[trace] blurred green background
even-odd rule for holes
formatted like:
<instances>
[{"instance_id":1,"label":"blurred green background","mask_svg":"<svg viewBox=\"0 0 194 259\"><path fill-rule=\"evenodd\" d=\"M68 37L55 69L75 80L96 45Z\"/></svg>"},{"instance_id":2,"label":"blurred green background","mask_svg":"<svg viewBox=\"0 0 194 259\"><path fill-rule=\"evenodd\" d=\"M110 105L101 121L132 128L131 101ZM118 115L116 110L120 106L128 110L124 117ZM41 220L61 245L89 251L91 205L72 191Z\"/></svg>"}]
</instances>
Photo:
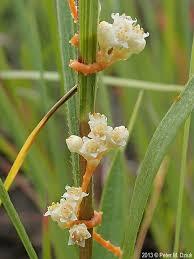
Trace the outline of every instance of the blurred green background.
<instances>
[{"instance_id":1,"label":"blurred green background","mask_svg":"<svg viewBox=\"0 0 194 259\"><path fill-rule=\"evenodd\" d=\"M155 129L170 106L176 99L179 92L175 91L169 92L165 90L157 91L157 87L163 84L184 85L189 79L189 66L194 26L194 2L190 0L107 0L101 2L101 11L100 20L111 21L111 13L116 12L123 13L138 18L138 22L144 29L150 33L145 50L139 56L135 55L125 62L119 62L100 75L98 83L97 110L109 116L115 126L120 124L127 125L134 108L137 98L141 91L142 99L133 131L126 152L124 161L117 169L118 173L121 168L128 184L127 191L130 200L137 169L144 156L147 147ZM54 0L1 0L0 7L0 175L3 180L9 171L10 167L26 138L45 113L59 98L64 92L64 87L58 74L49 74L45 81L43 71L61 72L62 68L60 60L60 49L57 20L56 4ZM77 249L66 246L67 235L54 224L49 224L42 216L46 208L47 204L60 198L66 184L72 185L72 177L69 153L65 144L65 139L70 135L65 114L66 110L63 106L54 116L38 138L27 159L10 192L12 200L40 257L62 259L77 258ZM144 244L143 251L155 251L170 252L173 247L175 228L181 154L182 130L172 145L165 164L165 178L161 183L163 188L157 200L154 204L155 208ZM194 253L194 178L193 139L194 120L192 120L189 148L187 173L183 209L180 250ZM0 258L4 259L21 258L28 258L4 212L0 208ZM102 163L94 180L95 206L98 207L107 173L110 167L112 155ZM134 89L132 79L153 82L155 90L144 90ZM123 87L111 77L104 77L104 75L128 79L131 86ZM33 72L29 79L25 77L25 71L36 71L40 77L36 79ZM17 79L17 74L11 73L7 77L5 71L16 71L21 71ZM63 15L69 15L69 11L66 7ZM106 253L104 258L114 258ZM121 185L117 193L123 192ZM157 186L153 191L157 196ZM94 258L99 258L94 251ZM64 30L68 31L68 23ZM137 85L141 85L138 80Z\"/></svg>"}]
</instances>

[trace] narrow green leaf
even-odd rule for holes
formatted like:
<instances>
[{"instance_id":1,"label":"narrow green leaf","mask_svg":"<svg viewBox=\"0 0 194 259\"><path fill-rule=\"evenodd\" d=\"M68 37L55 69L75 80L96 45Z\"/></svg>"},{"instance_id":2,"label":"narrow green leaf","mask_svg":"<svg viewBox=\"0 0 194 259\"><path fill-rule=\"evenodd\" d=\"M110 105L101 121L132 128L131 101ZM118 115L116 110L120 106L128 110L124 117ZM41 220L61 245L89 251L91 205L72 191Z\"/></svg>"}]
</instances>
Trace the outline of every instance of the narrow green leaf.
<instances>
[{"instance_id":1,"label":"narrow green leaf","mask_svg":"<svg viewBox=\"0 0 194 259\"><path fill-rule=\"evenodd\" d=\"M36 86L36 90L41 94L42 101L39 105L39 109L44 112L48 110L50 106L49 99L49 95L53 94L50 90L46 85L42 76L42 73L44 69L42 53L40 37L39 33L33 5L33 1L26 1L23 0L19 1L13 1L15 14L17 19L15 21L19 23L21 35L23 39L26 44L28 51L29 59L31 63L31 67L37 69L40 73L40 78L37 82ZM61 191L64 187L64 182L67 181L66 174L63 174L63 169L64 171L65 164L63 160L63 155L59 148L60 147L59 142L57 138L59 130L57 125L54 120L49 123L47 128L45 131L46 140L45 143L48 153L51 157L54 165L54 169L55 177L58 181Z\"/></svg>"},{"instance_id":2,"label":"narrow green leaf","mask_svg":"<svg viewBox=\"0 0 194 259\"><path fill-rule=\"evenodd\" d=\"M104 187L104 189L101 204L101 210L103 211L103 215L102 226L98 227L97 232L101 234L106 240L110 240L115 246L120 246L123 239L124 230L125 226L124 222L126 221L127 196L127 188L126 183L127 183L124 169L123 152L119 150L115 155L112 166L108 175L108 178ZM94 247L93 256L94 259L103 258L109 259L113 259L116 257L104 248L99 245L100 244L95 243Z\"/></svg>"},{"instance_id":3,"label":"narrow green leaf","mask_svg":"<svg viewBox=\"0 0 194 259\"><path fill-rule=\"evenodd\" d=\"M26 135L26 131L19 117L19 115L13 104L6 94L3 88L1 88L0 95L0 118L4 118L3 117L7 118L6 123L6 127L11 130L12 135L14 138L15 142L18 146L22 145L25 139ZM38 164L37 163L42 156L39 151L36 145L35 146L33 150L32 150L27 159L29 171L27 171L28 175L33 179L33 183L36 185L38 194L42 194L40 196L42 199L44 196L44 189L48 187L48 182L45 182L45 180L44 176L42 172L50 172L49 168L48 168L44 159L42 159L42 162Z\"/></svg>"},{"instance_id":4,"label":"narrow green leaf","mask_svg":"<svg viewBox=\"0 0 194 259\"><path fill-rule=\"evenodd\" d=\"M119 77L107 76L103 76L102 79L102 83L104 83L104 86L108 86L108 87L112 86L123 87L134 89L142 89L150 91L165 92L177 92L182 91L182 90L184 86L183 85L171 84L164 84L162 83L145 81L141 80L127 79ZM40 72L36 71L21 71L13 70L9 71L3 70L5 71L0 71L0 77L5 80L23 80L27 79L32 80L39 80L41 76ZM44 79L44 80L56 82L59 81L59 75L57 72L51 71L45 71L41 74Z\"/></svg>"},{"instance_id":5,"label":"narrow green leaf","mask_svg":"<svg viewBox=\"0 0 194 259\"><path fill-rule=\"evenodd\" d=\"M3 184L2 180L0 178L0 198L2 201L5 209L8 215L18 234L28 254L30 259L38 259L38 257L32 245L28 236L22 223L21 222L19 217L9 197L9 196L4 187Z\"/></svg>"},{"instance_id":6,"label":"narrow green leaf","mask_svg":"<svg viewBox=\"0 0 194 259\"><path fill-rule=\"evenodd\" d=\"M125 238L123 247L124 249L124 259L132 258L134 249L135 242L137 234L142 218L145 207L150 193L153 180L156 173L159 168L161 162L167 152L170 145L174 139L183 122L184 122L192 111L194 107L194 77L189 82L185 90L180 94L180 100L174 103L173 104L163 119L155 132L153 137L150 143L143 161L139 170L135 185L131 203L129 213L127 229L125 233Z\"/></svg>"},{"instance_id":7,"label":"narrow green leaf","mask_svg":"<svg viewBox=\"0 0 194 259\"><path fill-rule=\"evenodd\" d=\"M50 231L50 226L48 217L43 217L42 224L42 259L52 259L51 254L51 248Z\"/></svg>"},{"instance_id":8,"label":"narrow green leaf","mask_svg":"<svg viewBox=\"0 0 194 259\"><path fill-rule=\"evenodd\" d=\"M75 74L71 68L70 70L69 66L70 59L75 59L76 53L75 47L72 47L69 42L73 36L75 32L74 31L74 27L73 20L70 13L67 0L56 0L57 13L58 25L58 30L59 36L61 65L63 69L61 72L61 82L64 88L64 91L68 91L71 88L76 84ZM66 115L68 123L69 133L70 135L74 134L75 135L79 135L78 123L77 116L77 101L75 96L67 103ZM74 179L74 183L77 187L79 184L79 158L77 154L71 153L72 172Z\"/></svg>"},{"instance_id":9,"label":"narrow green leaf","mask_svg":"<svg viewBox=\"0 0 194 259\"><path fill-rule=\"evenodd\" d=\"M105 84L120 87L124 87L137 89L141 89L153 91L166 92L181 91L183 88L183 86L179 85L169 84L165 84L154 82L149 82L141 80L127 79L114 77L108 76L104 76L103 79L103 81Z\"/></svg>"},{"instance_id":10,"label":"narrow green leaf","mask_svg":"<svg viewBox=\"0 0 194 259\"><path fill-rule=\"evenodd\" d=\"M194 74L194 37L193 39L192 48L190 62L190 76L193 76Z\"/></svg>"},{"instance_id":11,"label":"narrow green leaf","mask_svg":"<svg viewBox=\"0 0 194 259\"><path fill-rule=\"evenodd\" d=\"M123 240L124 229L125 227L127 207L128 206L127 197L127 178L125 174L124 161L124 149L122 150L117 150L110 169L108 175L103 191L101 203L101 209L103 212L103 218L102 225L98 228L98 232L101 233L104 238L112 241L116 246L121 245L121 241ZM132 114L130 118L128 127L129 135L128 142L130 138L140 109L143 98L143 90L141 90L138 95ZM99 257L102 258L104 257L108 259L115 258L112 254L97 244L94 244L94 258L98 259ZM114 207L112 205L114 201ZM121 190L121 185L122 187L122 193Z\"/></svg>"},{"instance_id":12,"label":"narrow green leaf","mask_svg":"<svg viewBox=\"0 0 194 259\"><path fill-rule=\"evenodd\" d=\"M190 127L191 121L191 116L189 116L188 120L185 122L183 138L182 150L181 163L180 175L179 186L178 203L177 208L176 227L175 232L174 251L178 253L179 249L180 236L181 232L182 212L184 201L183 203L184 193L185 181L187 170L187 156L189 140ZM190 69L190 74L191 74L193 70L193 66L194 60L193 56L192 56L194 52L194 44L193 47L191 54Z\"/></svg>"},{"instance_id":13,"label":"narrow green leaf","mask_svg":"<svg viewBox=\"0 0 194 259\"><path fill-rule=\"evenodd\" d=\"M186 122L185 122L183 139L182 150L182 157L181 162L180 177L179 188L178 203L177 210L176 225L175 236L174 247L173 251L178 253L179 249L180 234L181 229L182 213L183 203L184 191L185 181L187 169L187 153L189 136L190 126L191 121L191 117L190 116Z\"/></svg>"}]
</instances>

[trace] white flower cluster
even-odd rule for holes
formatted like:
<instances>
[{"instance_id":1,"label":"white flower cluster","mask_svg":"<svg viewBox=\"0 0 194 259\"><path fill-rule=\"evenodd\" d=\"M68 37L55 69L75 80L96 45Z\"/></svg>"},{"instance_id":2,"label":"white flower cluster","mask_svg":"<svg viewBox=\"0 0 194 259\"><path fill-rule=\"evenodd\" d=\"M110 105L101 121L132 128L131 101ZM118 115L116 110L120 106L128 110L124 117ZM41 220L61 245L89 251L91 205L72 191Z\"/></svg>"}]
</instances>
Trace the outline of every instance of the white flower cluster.
<instances>
[{"instance_id":1,"label":"white flower cluster","mask_svg":"<svg viewBox=\"0 0 194 259\"><path fill-rule=\"evenodd\" d=\"M144 33L144 30L137 23L137 19L133 20L130 16L126 16L125 14L119 15L119 13L110 15L114 20L112 24L104 21L100 22L98 29L98 39L100 50L107 55L111 59L115 58L115 60L126 59L133 54L137 54L141 52L144 48L146 44L145 38L149 36L149 33Z\"/></svg>"},{"instance_id":2,"label":"white flower cluster","mask_svg":"<svg viewBox=\"0 0 194 259\"><path fill-rule=\"evenodd\" d=\"M43 215L46 216L51 216L52 220L58 223L58 224L62 229L66 228L66 223L74 221L78 219L77 216L79 206L81 202L84 197L88 196L88 194L82 191L81 187L74 187L66 186L66 192L64 193L60 202L54 203L53 202L51 206L49 206L47 212ZM77 224L79 225L74 225L69 231L70 235L68 245L76 244L83 247L85 246L85 240L91 237L91 236L85 224Z\"/></svg>"},{"instance_id":3,"label":"white flower cluster","mask_svg":"<svg viewBox=\"0 0 194 259\"><path fill-rule=\"evenodd\" d=\"M68 147L71 152L75 152L83 156L87 161L96 160L100 161L104 154L112 148L118 147L122 147L126 145L127 139L129 134L127 129L123 126L113 128L107 125L107 120L106 116L99 113L95 113L93 114L89 114L89 121L88 123L90 127L90 132L87 137L80 138L79 136L71 135L66 141Z\"/></svg>"}]
</instances>

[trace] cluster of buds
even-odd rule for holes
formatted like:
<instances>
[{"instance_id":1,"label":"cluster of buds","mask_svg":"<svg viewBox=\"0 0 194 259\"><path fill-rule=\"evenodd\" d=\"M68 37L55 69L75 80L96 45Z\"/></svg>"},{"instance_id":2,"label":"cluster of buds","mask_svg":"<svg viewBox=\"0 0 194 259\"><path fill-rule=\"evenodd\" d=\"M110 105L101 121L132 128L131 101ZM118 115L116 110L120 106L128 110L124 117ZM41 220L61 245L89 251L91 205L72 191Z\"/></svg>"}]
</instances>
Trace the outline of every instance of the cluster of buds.
<instances>
[{"instance_id":1,"label":"cluster of buds","mask_svg":"<svg viewBox=\"0 0 194 259\"><path fill-rule=\"evenodd\" d=\"M47 212L43 215L46 216L51 216L52 220L58 223L59 227L63 229L67 227L69 223L70 223L77 220L79 206L81 202L84 197L88 196L88 194L82 191L81 187L74 187L66 186L66 192L64 193L60 202L54 203L53 202L51 206L49 206ZM85 240L91 237L91 235L87 229L87 228L85 224L79 224L77 225L73 225L69 230L70 235L68 244L71 245L76 244L83 247L85 246Z\"/></svg>"},{"instance_id":2,"label":"cluster of buds","mask_svg":"<svg viewBox=\"0 0 194 259\"><path fill-rule=\"evenodd\" d=\"M127 129L123 126L113 128L107 125L107 119L105 115L98 113L93 114L89 114L89 121L88 123L91 131L89 133L87 137L80 138L79 136L71 135L66 141L68 147L71 152L75 152L81 155L89 162L94 162L98 163L102 158L110 149L118 147L125 147L129 134Z\"/></svg>"},{"instance_id":3,"label":"cluster of buds","mask_svg":"<svg viewBox=\"0 0 194 259\"><path fill-rule=\"evenodd\" d=\"M112 24L105 21L100 22L98 26L98 42L99 50L96 57L96 63L90 64L84 64L76 60L70 60L70 66L71 68L86 75L98 72L105 69L107 67L120 60L125 60L129 58L133 54L139 54L144 48L146 44L145 38L149 36L149 33L144 32L143 27L142 29L135 18L134 20L129 16L124 15L126 14L119 15L119 13L111 15L113 22ZM74 45L78 47L78 34L75 34L70 42Z\"/></svg>"}]
</instances>

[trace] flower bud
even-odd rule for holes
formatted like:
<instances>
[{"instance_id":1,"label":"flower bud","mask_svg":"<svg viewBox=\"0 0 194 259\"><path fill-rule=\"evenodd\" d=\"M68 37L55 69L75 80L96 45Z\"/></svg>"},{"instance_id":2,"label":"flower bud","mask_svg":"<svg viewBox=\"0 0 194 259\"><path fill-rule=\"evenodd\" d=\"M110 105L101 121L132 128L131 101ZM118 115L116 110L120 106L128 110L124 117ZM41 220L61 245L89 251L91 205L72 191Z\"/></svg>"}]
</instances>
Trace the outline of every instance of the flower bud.
<instances>
[{"instance_id":1,"label":"flower bud","mask_svg":"<svg viewBox=\"0 0 194 259\"><path fill-rule=\"evenodd\" d=\"M66 139L66 142L68 147L71 153L72 152L79 152L79 151L83 144L83 142L81 138L81 137L75 135L71 135L70 137Z\"/></svg>"}]
</instances>

